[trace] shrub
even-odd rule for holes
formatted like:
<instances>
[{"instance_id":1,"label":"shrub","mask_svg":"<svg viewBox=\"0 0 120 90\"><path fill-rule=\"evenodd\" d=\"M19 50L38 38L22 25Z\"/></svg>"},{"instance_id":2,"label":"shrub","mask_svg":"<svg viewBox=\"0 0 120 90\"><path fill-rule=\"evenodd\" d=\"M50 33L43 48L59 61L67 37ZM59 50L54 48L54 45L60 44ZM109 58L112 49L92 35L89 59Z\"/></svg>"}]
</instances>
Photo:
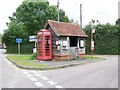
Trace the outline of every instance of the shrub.
<instances>
[{"instance_id":1,"label":"shrub","mask_svg":"<svg viewBox=\"0 0 120 90\"><path fill-rule=\"evenodd\" d=\"M35 60L37 59L37 53L33 53L32 56L33 57L30 59Z\"/></svg>"}]
</instances>

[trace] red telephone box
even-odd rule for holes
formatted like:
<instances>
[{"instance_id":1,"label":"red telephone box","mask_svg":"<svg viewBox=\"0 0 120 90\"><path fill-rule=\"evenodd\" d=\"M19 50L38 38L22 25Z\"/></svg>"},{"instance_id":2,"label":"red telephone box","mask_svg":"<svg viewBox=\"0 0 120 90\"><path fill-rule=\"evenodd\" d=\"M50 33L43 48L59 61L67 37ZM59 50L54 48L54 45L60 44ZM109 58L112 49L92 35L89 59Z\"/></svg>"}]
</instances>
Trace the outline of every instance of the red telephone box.
<instances>
[{"instance_id":1,"label":"red telephone box","mask_svg":"<svg viewBox=\"0 0 120 90\"><path fill-rule=\"evenodd\" d=\"M37 45L38 57L37 55L38 59L39 60L48 60L52 59L52 40L50 39L52 39L50 30L44 29L40 30L39 30L37 34Z\"/></svg>"}]
</instances>

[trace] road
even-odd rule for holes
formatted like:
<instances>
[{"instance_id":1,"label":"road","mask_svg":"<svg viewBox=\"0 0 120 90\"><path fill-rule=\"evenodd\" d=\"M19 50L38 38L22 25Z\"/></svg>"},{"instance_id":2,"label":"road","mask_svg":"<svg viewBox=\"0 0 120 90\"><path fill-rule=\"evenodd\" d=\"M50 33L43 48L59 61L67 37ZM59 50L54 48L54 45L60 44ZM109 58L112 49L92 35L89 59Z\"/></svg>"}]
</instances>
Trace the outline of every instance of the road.
<instances>
[{"instance_id":1,"label":"road","mask_svg":"<svg viewBox=\"0 0 120 90\"><path fill-rule=\"evenodd\" d=\"M70 67L65 68L61 69L51 70L42 71L38 70L22 70L17 68L5 58L4 50L0 49L0 63L2 66L1 72L2 76L2 78L0 74L0 79L2 79L2 88L118 88L118 56L116 55L110 55L102 56L107 59L99 62L90 63L82 65Z\"/></svg>"},{"instance_id":2,"label":"road","mask_svg":"<svg viewBox=\"0 0 120 90\"><path fill-rule=\"evenodd\" d=\"M2 88L22 88L20 87L24 88L28 88L26 87L31 88L33 87L34 89L35 85L33 85L33 83L27 78L25 76L21 71L22 70L18 69L11 63L6 59L5 60L4 52L1 48L0 51L0 60L1 62L0 63L2 63Z\"/></svg>"}]
</instances>

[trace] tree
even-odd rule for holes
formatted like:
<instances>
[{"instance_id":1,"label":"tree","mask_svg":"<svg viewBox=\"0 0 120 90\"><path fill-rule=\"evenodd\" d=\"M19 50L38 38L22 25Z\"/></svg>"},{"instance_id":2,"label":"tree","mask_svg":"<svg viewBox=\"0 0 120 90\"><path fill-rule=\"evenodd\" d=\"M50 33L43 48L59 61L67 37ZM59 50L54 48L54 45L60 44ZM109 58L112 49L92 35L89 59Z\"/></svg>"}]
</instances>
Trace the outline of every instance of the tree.
<instances>
[{"instance_id":1,"label":"tree","mask_svg":"<svg viewBox=\"0 0 120 90\"><path fill-rule=\"evenodd\" d=\"M117 21L116 19L116 24L118 29L120 30L120 19L118 19Z\"/></svg>"},{"instance_id":2,"label":"tree","mask_svg":"<svg viewBox=\"0 0 120 90\"><path fill-rule=\"evenodd\" d=\"M9 41L6 39L4 39L5 43L12 43L12 40L18 37L21 37L28 38L28 36L32 35L36 35L38 30L42 29L44 25L47 20L57 20L57 7L55 6L51 6L50 7L49 2L29 2L29 0L24 0L26 1L23 1L22 5L21 5L17 8L16 12L14 12L12 17L10 17L8 18L12 21L9 23L8 24L8 29L4 34L10 33L9 34L7 37L5 34L3 38L8 38L11 40ZM61 9L60 10L60 21L68 22L69 20L67 16L65 16L65 12Z\"/></svg>"},{"instance_id":3,"label":"tree","mask_svg":"<svg viewBox=\"0 0 120 90\"><path fill-rule=\"evenodd\" d=\"M2 34L0 32L0 44L2 41Z\"/></svg>"},{"instance_id":4,"label":"tree","mask_svg":"<svg viewBox=\"0 0 120 90\"><path fill-rule=\"evenodd\" d=\"M10 21L8 28L10 29L5 30L3 36L3 42L6 44L10 44L15 43L16 38L21 37L21 38L25 38L27 34L26 33L25 31L24 33L24 26L21 24L19 23L18 25L16 21L12 21L11 23Z\"/></svg>"},{"instance_id":5,"label":"tree","mask_svg":"<svg viewBox=\"0 0 120 90\"><path fill-rule=\"evenodd\" d=\"M76 25L80 25L79 24L77 20L75 21L72 19L68 21L71 23Z\"/></svg>"},{"instance_id":6,"label":"tree","mask_svg":"<svg viewBox=\"0 0 120 90\"><path fill-rule=\"evenodd\" d=\"M51 6L50 7L49 2L29 2L29 0L24 0L22 4L22 5L19 6L16 10L10 18L9 16L10 22L11 23L7 23L8 29L6 30L5 31L3 35L3 42L5 43L7 47L7 50L8 52L8 48L10 52L12 51L13 53L13 48L11 51L10 48L14 46L16 42L15 43L16 38L22 38L23 40L22 45L27 44L26 46L28 47L28 43L29 45L29 47L31 43L29 43L28 42L28 37L32 35L36 35L38 30L42 29L44 25L47 20L57 20L57 7L55 6ZM69 20L67 16L65 16L65 14L64 10L60 9L60 21L66 22L70 21ZM12 46L9 48L10 44ZM34 46L34 43L33 44ZM29 53L29 50L28 51Z\"/></svg>"},{"instance_id":7,"label":"tree","mask_svg":"<svg viewBox=\"0 0 120 90\"><path fill-rule=\"evenodd\" d=\"M116 25L120 25L120 19L119 19L117 20L116 21Z\"/></svg>"},{"instance_id":8,"label":"tree","mask_svg":"<svg viewBox=\"0 0 120 90\"><path fill-rule=\"evenodd\" d=\"M120 39L120 17L117 21L116 19L116 25L119 32L118 31L119 38L117 39ZM119 50L119 56L120 54L120 44L118 44Z\"/></svg>"}]
</instances>

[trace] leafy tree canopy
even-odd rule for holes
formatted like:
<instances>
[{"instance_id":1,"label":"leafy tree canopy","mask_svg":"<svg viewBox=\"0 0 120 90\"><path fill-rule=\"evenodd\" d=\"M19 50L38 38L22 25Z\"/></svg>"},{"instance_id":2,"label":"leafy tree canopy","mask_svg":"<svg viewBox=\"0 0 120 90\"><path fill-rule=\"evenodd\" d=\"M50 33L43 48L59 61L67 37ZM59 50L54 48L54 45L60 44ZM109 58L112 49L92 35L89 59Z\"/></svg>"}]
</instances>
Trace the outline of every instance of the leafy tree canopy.
<instances>
[{"instance_id":1,"label":"leafy tree canopy","mask_svg":"<svg viewBox=\"0 0 120 90\"><path fill-rule=\"evenodd\" d=\"M116 25L120 25L120 19L119 18L116 22Z\"/></svg>"},{"instance_id":2,"label":"leafy tree canopy","mask_svg":"<svg viewBox=\"0 0 120 90\"><path fill-rule=\"evenodd\" d=\"M116 25L119 31L120 29L120 17L117 21L116 19ZM119 33L120 35L120 30Z\"/></svg>"},{"instance_id":3,"label":"leafy tree canopy","mask_svg":"<svg viewBox=\"0 0 120 90\"><path fill-rule=\"evenodd\" d=\"M57 20L57 7L55 6L51 6L50 7L49 2L29 2L29 0L24 0L22 4L23 5L21 5L15 10L17 11L13 13L12 17L9 17L10 21L10 23L7 23L8 27L8 30L5 31L3 37L3 41L6 43L15 43L15 39L19 37L24 38L25 42L28 41L28 36L32 35L36 35L37 31L43 28L43 27L45 23L48 19L51 20ZM69 20L67 16L65 14L64 10L60 9L60 21L68 22Z\"/></svg>"},{"instance_id":4,"label":"leafy tree canopy","mask_svg":"<svg viewBox=\"0 0 120 90\"><path fill-rule=\"evenodd\" d=\"M0 44L2 41L2 34L0 32Z\"/></svg>"}]
</instances>

